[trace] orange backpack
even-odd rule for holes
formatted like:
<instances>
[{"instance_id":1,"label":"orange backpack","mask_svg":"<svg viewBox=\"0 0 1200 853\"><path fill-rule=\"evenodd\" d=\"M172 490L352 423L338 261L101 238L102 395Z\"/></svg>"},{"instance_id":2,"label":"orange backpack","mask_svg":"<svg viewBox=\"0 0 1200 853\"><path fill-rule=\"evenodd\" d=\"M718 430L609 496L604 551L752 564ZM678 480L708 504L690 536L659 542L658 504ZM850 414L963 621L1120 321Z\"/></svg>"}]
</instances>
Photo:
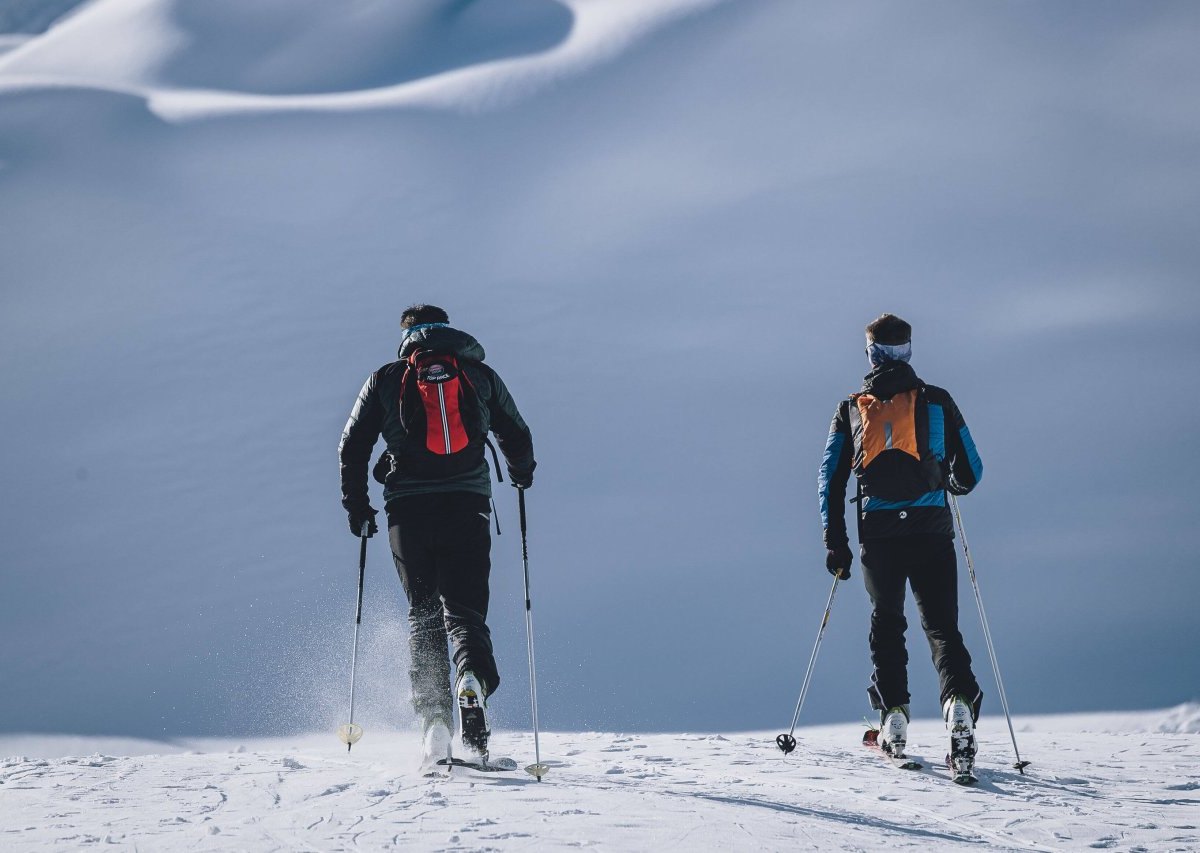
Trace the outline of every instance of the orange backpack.
<instances>
[{"instance_id":1,"label":"orange backpack","mask_svg":"<svg viewBox=\"0 0 1200 853\"><path fill-rule=\"evenodd\" d=\"M886 401L866 393L852 394L849 403L849 416L854 453L852 465L859 484L860 495L890 501L912 501L928 493L944 488L941 461L930 449L928 406L924 387L897 394Z\"/></svg>"}]
</instances>

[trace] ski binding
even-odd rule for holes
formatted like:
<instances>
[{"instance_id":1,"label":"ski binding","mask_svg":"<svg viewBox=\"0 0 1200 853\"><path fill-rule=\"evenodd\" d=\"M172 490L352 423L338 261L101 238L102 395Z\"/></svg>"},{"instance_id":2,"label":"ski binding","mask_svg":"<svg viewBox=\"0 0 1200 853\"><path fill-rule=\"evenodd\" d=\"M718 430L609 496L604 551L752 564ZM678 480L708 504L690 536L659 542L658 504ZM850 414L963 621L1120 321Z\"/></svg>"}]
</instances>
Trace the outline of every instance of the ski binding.
<instances>
[{"instance_id":1,"label":"ski binding","mask_svg":"<svg viewBox=\"0 0 1200 853\"><path fill-rule=\"evenodd\" d=\"M917 771L923 769L923 764L902 754L896 755L883 748L878 742L879 730L875 728L869 728L864 734L862 741L864 745L879 752L895 767L902 770Z\"/></svg>"}]
</instances>

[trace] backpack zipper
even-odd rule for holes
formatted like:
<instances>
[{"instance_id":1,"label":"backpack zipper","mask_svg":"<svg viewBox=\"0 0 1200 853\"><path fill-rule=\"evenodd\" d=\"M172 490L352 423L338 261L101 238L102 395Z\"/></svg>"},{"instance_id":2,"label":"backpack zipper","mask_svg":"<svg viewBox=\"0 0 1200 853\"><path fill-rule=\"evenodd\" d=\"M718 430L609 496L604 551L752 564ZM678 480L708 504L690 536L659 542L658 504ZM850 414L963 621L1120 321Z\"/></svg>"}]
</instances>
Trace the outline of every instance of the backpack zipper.
<instances>
[{"instance_id":1,"label":"backpack zipper","mask_svg":"<svg viewBox=\"0 0 1200 853\"><path fill-rule=\"evenodd\" d=\"M438 392L441 417L442 421L445 451L445 455L451 454L451 442L447 411L445 401L444 388L442 384L438 384L437 388Z\"/></svg>"}]
</instances>

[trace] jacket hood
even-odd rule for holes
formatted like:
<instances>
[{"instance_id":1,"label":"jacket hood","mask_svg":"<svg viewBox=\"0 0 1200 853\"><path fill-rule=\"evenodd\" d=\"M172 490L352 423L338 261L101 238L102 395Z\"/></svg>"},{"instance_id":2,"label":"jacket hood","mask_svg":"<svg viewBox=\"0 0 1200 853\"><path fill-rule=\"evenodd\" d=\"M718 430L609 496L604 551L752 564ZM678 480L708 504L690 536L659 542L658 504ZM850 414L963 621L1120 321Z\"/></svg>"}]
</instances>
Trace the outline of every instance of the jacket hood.
<instances>
[{"instance_id":1,"label":"jacket hood","mask_svg":"<svg viewBox=\"0 0 1200 853\"><path fill-rule=\"evenodd\" d=\"M864 377L863 391L881 399L889 399L897 394L920 387L924 384L908 363L899 361L888 361L875 368Z\"/></svg>"},{"instance_id":2,"label":"jacket hood","mask_svg":"<svg viewBox=\"0 0 1200 853\"><path fill-rule=\"evenodd\" d=\"M482 362L485 357L484 348L474 337L464 332L442 324L431 324L412 328L405 336L398 351L398 356L402 361L416 350L423 349L457 356L470 361Z\"/></svg>"}]
</instances>

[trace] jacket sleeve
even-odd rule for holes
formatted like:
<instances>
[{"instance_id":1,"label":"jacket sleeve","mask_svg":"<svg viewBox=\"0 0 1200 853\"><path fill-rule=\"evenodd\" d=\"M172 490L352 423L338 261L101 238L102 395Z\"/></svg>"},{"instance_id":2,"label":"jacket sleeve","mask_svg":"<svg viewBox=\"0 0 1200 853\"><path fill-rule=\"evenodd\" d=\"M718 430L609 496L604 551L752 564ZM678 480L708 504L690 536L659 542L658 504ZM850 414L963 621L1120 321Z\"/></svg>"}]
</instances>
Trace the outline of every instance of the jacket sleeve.
<instances>
[{"instance_id":1,"label":"jacket sleeve","mask_svg":"<svg viewBox=\"0 0 1200 853\"><path fill-rule=\"evenodd\" d=\"M532 474L536 464L534 456L531 432L521 415L504 382L495 371L489 369L493 392L488 401L491 430L497 437L498 446L505 458L510 477Z\"/></svg>"},{"instance_id":2,"label":"jacket sleeve","mask_svg":"<svg viewBox=\"0 0 1200 853\"><path fill-rule=\"evenodd\" d=\"M959 409L953 400L948 394L943 406L949 427L946 431L947 464L948 468L947 488L953 495L967 495L981 481L983 473L983 465L969 430Z\"/></svg>"},{"instance_id":3,"label":"jacket sleeve","mask_svg":"<svg viewBox=\"0 0 1200 853\"><path fill-rule=\"evenodd\" d=\"M343 431L339 445L340 475L343 507L348 510L369 505L368 483L367 476L371 454L380 434L382 425L382 408L377 391L378 371L367 379L362 388Z\"/></svg>"},{"instance_id":4,"label":"jacket sleeve","mask_svg":"<svg viewBox=\"0 0 1200 853\"><path fill-rule=\"evenodd\" d=\"M818 474L818 495L825 547L830 549L848 544L845 511L846 488L851 469L852 452L847 405L845 401L839 405L832 422Z\"/></svg>"}]
</instances>

